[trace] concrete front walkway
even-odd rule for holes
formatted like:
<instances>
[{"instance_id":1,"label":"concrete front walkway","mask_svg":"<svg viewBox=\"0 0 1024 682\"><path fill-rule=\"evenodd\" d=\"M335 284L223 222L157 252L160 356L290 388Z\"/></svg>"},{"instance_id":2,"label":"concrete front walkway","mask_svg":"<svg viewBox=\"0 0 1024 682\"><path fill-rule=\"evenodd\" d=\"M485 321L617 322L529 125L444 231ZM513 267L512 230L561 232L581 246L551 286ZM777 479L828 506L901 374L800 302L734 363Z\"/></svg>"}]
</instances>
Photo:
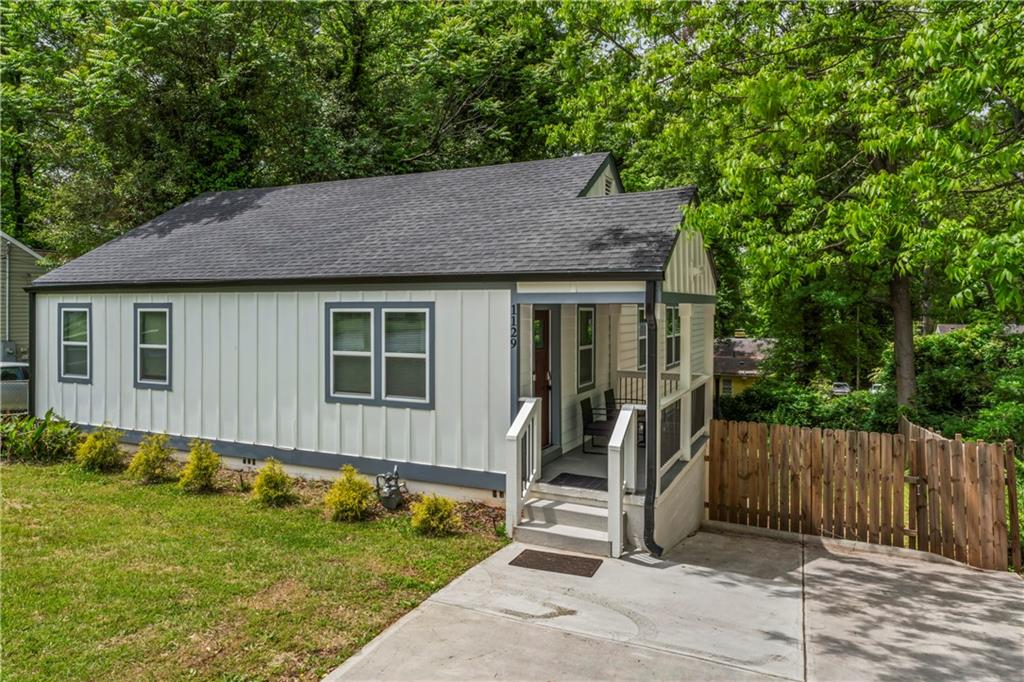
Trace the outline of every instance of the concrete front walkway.
<instances>
[{"instance_id":1,"label":"concrete front walkway","mask_svg":"<svg viewBox=\"0 0 1024 682\"><path fill-rule=\"evenodd\" d=\"M739 535L701 533L684 541L659 561L642 554L605 562L591 579L508 566L525 546L511 544L463 575L392 626L327 678L333 680L512 679L516 680L671 679L729 680L1014 679L1024 667L1024 582L1014 576L937 563Z\"/></svg>"}]
</instances>

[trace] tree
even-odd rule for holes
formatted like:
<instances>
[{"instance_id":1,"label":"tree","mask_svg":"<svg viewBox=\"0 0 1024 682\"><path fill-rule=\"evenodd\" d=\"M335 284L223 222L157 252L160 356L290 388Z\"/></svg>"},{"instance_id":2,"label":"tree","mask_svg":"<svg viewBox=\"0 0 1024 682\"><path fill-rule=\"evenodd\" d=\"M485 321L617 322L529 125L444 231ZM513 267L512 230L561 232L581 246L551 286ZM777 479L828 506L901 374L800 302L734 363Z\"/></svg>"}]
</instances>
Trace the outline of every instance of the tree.
<instances>
[{"instance_id":1,"label":"tree","mask_svg":"<svg viewBox=\"0 0 1024 682\"><path fill-rule=\"evenodd\" d=\"M569 77L563 108L572 121L551 131L554 143L588 146L610 144L626 158L626 182L641 189L697 181L702 191L702 204L687 214L687 226L703 231L711 242L741 244L745 263L767 293L853 279L884 286L892 320L898 401L905 405L914 397L913 328L914 289L923 272L950 283L954 305L988 305L1008 312L1024 309L1024 179L1020 162L1024 148L1024 58L1018 47L1024 32L1024 7L1016 3L747 3L627 3L612 8L566 3L559 14L571 33L559 55Z\"/></svg>"}]
</instances>

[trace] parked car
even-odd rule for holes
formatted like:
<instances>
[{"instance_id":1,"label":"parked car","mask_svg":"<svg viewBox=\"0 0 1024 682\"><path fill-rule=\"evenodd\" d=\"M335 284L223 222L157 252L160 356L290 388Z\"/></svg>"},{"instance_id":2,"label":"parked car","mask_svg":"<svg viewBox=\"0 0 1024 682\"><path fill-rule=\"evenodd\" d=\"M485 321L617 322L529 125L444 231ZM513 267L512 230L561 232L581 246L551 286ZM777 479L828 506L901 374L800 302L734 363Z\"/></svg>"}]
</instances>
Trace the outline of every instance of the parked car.
<instances>
[{"instance_id":1,"label":"parked car","mask_svg":"<svg viewBox=\"0 0 1024 682\"><path fill-rule=\"evenodd\" d=\"M848 395L852 392L852 388L848 383L844 382L833 382L832 387L831 394L834 396Z\"/></svg>"},{"instance_id":2,"label":"parked car","mask_svg":"<svg viewBox=\"0 0 1024 682\"><path fill-rule=\"evenodd\" d=\"M21 362L0 362L0 412L27 412L28 408L29 386L29 364Z\"/></svg>"},{"instance_id":3,"label":"parked car","mask_svg":"<svg viewBox=\"0 0 1024 682\"><path fill-rule=\"evenodd\" d=\"M882 393L885 389L884 385L880 383L873 383L869 389L871 394L877 394Z\"/></svg>"}]
</instances>

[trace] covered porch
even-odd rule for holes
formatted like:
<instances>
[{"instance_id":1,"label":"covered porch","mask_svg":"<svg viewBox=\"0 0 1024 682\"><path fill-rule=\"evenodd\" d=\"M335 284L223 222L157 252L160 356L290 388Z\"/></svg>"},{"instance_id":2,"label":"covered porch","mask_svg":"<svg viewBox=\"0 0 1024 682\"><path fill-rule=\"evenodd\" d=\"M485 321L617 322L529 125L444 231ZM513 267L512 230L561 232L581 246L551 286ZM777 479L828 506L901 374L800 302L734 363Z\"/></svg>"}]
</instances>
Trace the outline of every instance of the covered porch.
<instances>
[{"instance_id":1,"label":"covered porch","mask_svg":"<svg viewBox=\"0 0 1024 682\"><path fill-rule=\"evenodd\" d=\"M665 291L655 282L520 284L513 299L513 422L507 437L517 445L507 474L506 497L509 529L528 530L571 525L557 514L558 504L599 507L607 519L591 526L608 524L603 540L614 557L626 547L670 546L693 530L703 517L704 482L702 461L710 423L714 298L707 295L682 297ZM644 519L647 507L654 507L655 523ZM531 505L544 504L546 514L534 514ZM654 537L645 537L645 527L654 525Z\"/></svg>"}]
</instances>

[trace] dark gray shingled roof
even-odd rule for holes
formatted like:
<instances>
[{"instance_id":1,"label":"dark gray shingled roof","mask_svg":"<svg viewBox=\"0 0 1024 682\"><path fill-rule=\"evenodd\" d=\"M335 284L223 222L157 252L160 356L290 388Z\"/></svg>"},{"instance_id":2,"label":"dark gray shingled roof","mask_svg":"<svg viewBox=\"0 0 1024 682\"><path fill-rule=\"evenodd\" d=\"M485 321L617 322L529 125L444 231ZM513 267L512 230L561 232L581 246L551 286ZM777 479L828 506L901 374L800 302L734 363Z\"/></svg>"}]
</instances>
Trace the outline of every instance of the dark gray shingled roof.
<instances>
[{"instance_id":1,"label":"dark gray shingled roof","mask_svg":"<svg viewBox=\"0 0 1024 682\"><path fill-rule=\"evenodd\" d=\"M681 219L681 208L693 198L693 187L587 198L579 195L609 158L605 153L584 156L456 170L203 194L34 281L35 286L119 285L319 280L502 277L585 274L598 276L660 273L670 255Z\"/></svg>"}]
</instances>

